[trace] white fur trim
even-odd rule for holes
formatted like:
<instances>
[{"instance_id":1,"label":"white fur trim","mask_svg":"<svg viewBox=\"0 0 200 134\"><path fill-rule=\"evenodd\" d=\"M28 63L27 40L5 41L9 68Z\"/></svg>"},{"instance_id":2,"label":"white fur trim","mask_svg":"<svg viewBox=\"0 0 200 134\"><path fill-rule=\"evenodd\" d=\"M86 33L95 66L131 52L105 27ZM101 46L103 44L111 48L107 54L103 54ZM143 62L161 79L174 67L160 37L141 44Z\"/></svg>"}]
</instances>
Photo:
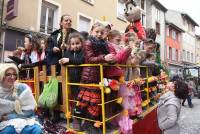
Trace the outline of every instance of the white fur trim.
<instances>
[{"instance_id":1,"label":"white fur trim","mask_svg":"<svg viewBox=\"0 0 200 134\"><path fill-rule=\"evenodd\" d=\"M15 70L18 75L18 69L16 65L12 63L1 63L0 66L1 71L0 72L0 83L2 81L4 76L5 76L5 72L9 69L11 68Z\"/></svg>"},{"instance_id":2,"label":"white fur trim","mask_svg":"<svg viewBox=\"0 0 200 134\"><path fill-rule=\"evenodd\" d=\"M14 111L14 102L12 101L7 100L3 99L0 98L0 116L4 114L9 113L13 111Z\"/></svg>"},{"instance_id":3,"label":"white fur trim","mask_svg":"<svg viewBox=\"0 0 200 134\"><path fill-rule=\"evenodd\" d=\"M25 84L23 85L26 86L25 90L22 92L18 98L20 101L22 110L34 110L36 108L37 104L35 100L31 90L29 86Z\"/></svg>"}]
</instances>

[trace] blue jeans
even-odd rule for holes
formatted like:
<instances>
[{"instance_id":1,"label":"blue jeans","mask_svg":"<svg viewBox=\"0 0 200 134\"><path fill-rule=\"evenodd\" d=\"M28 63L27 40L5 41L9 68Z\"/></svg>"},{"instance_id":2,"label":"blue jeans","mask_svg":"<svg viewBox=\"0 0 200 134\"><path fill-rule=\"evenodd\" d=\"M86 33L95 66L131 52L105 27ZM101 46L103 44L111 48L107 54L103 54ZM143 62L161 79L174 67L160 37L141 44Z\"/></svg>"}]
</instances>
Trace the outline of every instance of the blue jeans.
<instances>
[{"instance_id":1,"label":"blue jeans","mask_svg":"<svg viewBox=\"0 0 200 134\"><path fill-rule=\"evenodd\" d=\"M190 96L189 94L186 99L184 99L182 103L183 106L186 100L187 99L187 100L189 107L193 107L192 100L191 94Z\"/></svg>"},{"instance_id":2,"label":"blue jeans","mask_svg":"<svg viewBox=\"0 0 200 134\"><path fill-rule=\"evenodd\" d=\"M40 126L35 124L36 125L28 126L24 127L20 134L42 134L42 131ZM15 128L12 126L7 126L7 127L0 131L0 134L17 134Z\"/></svg>"},{"instance_id":3,"label":"blue jeans","mask_svg":"<svg viewBox=\"0 0 200 134\"><path fill-rule=\"evenodd\" d=\"M7 127L0 131L0 134L17 134L14 127L12 126L7 126Z\"/></svg>"}]
</instances>

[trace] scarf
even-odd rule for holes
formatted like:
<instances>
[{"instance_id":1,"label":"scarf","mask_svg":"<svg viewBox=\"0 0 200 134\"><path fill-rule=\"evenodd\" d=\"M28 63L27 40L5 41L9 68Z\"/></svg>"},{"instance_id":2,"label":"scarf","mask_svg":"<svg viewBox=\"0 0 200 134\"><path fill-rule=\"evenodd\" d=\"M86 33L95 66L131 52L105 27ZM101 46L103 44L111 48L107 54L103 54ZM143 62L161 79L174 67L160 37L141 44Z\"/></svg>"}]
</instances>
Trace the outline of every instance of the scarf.
<instances>
[{"instance_id":1,"label":"scarf","mask_svg":"<svg viewBox=\"0 0 200 134\"><path fill-rule=\"evenodd\" d=\"M96 54L102 54L102 53L106 55L107 54L109 54L107 43L106 41L102 39L98 40L94 37L90 36L89 36L88 40L89 38L90 41L93 47Z\"/></svg>"}]
</instances>

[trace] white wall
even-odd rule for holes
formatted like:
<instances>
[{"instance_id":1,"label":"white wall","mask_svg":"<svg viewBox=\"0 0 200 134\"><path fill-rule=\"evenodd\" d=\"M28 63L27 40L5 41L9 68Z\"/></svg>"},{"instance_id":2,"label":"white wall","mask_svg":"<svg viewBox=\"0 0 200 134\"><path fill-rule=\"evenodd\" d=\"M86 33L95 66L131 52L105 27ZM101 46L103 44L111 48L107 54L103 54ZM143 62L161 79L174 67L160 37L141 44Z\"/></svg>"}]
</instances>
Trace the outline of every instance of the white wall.
<instances>
[{"instance_id":1,"label":"white wall","mask_svg":"<svg viewBox=\"0 0 200 134\"><path fill-rule=\"evenodd\" d=\"M164 62L165 56L165 13L161 10L159 10L160 14L159 20L157 20L156 13L156 8L154 5L152 8L152 16L151 21L152 19L152 25L151 27L155 29L156 29L156 22L159 22L160 24L160 35L157 35L156 40L159 44L160 43L161 56L161 60L163 60Z\"/></svg>"},{"instance_id":2,"label":"white wall","mask_svg":"<svg viewBox=\"0 0 200 134\"><path fill-rule=\"evenodd\" d=\"M195 41L196 50L195 48L196 52L196 56L195 54L196 58L196 63L200 64L200 38L196 38L196 43Z\"/></svg>"},{"instance_id":3,"label":"white wall","mask_svg":"<svg viewBox=\"0 0 200 134\"><path fill-rule=\"evenodd\" d=\"M193 61L191 61L191 57L190 56L190 61L186 60L187 61L193 63L195 63L196 60L195 59L196 55L195 57L196 53L196 48L195 37L190 34L186 32L184 33L183 34L182 39L182 43L183 47L182 45L183 50L190 51L188 52L193 53ZM187 55L186 56L187 58Z\"/></svg>"},{"instance_id":4,"label":"white wall","mask_svg":"<svg viewBox=\"0 0 200 134\"><path fill-rule=\"evenodd\" d=\"M181 12L176 11L172 10L168 10L166 14L166 19L167 21L172 23L182 29L186 31L182 34L182 50L185 50L186 52L186 54L189 50L190 54L193 53L193 61L191 61L191 54L190 57L190 61L187 60L187 54L186 55L186 61L188 62L195 63L196 59L196 46L194 32L188 31L188 24L184 25L184 21L182 15L181 17Z\"/></svg>"}]
</instances>

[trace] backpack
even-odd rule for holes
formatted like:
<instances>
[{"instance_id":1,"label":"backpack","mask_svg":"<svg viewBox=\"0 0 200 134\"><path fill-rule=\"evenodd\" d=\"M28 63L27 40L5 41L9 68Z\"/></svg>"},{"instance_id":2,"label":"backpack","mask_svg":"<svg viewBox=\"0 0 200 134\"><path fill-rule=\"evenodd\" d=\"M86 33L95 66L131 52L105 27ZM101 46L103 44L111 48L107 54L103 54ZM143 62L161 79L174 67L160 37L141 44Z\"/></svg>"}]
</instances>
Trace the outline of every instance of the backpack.
<instances>
[{"instance_id":1,"label":"backpack","mask_svg":"<svg viewBox=\"0 0 200 134\"><path fill-rule=\"evenodd\" d=\"M58 79L57 81L56 77L51 77L50 81L46 84L45 83L44 88L42 94L39 96L38 103L40 107L52 109L57 105L58 101Z\"/></svg>"}]
</instances>

